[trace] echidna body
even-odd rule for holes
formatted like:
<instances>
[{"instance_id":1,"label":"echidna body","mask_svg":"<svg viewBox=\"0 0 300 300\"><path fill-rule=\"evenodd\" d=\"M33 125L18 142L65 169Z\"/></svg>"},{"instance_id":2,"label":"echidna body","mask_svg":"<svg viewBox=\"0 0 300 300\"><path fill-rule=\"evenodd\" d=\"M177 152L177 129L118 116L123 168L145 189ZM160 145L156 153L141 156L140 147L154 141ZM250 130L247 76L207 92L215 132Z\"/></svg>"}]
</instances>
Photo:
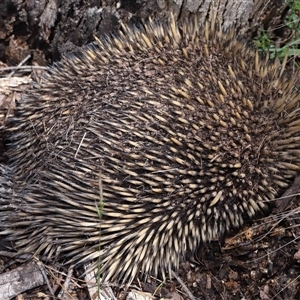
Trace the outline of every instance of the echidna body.
<instances>
[{"instance_id":1,"label":"echidna body","mask_svg":"<svg viewBox=\"0 0 300 300\"><path fill-rule=\"evenodd\" d=\"M180 258L189 250L193 251L203 243L220 238L232 228L239 228L246 221L268 210L268 206L290 183L300 169L300 126L299 93L294 91L295 79L285 77L284 64L264 58L234 39L234 33L224 33L212 23L200 28L197 22L186 21L182 26L172 21L164 26L150 21L140 30L123 27L118 36L108 37L74 55L68 56L49 70L42 82L28 92L18 107L7 134L10 140L8 154L11 160L15 200L7 231L20 253L41 254L43 258L58 259L64 263L81 263L93 260L96 267L101 263L103 276L108 280L132 280L139 272L157 274L178 268Z\"/></svg>"}]
</instances>

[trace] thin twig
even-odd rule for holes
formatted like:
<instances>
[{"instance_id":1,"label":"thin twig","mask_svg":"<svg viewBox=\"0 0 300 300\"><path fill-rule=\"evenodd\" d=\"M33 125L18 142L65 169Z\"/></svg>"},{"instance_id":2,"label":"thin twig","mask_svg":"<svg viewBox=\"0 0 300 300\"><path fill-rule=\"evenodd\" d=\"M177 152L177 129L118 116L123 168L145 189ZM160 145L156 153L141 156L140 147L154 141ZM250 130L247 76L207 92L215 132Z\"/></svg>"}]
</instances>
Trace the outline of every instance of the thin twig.
<instances>
[{"instance_id":1,"label":"thin twig","mask_svg":"<svg viewBox=\"0 0 300 300\"><path fill-rule=\"evenodd\" d=\"M16 71L19 70L30 71L34 69L38 69L45 70L48 68L44 66L36 66L30 65L26 65L24 66L18 66L4 67L0 67L0 72L10 71L12 70Z\"/></svg>"},{"instance_id":2,"label":"thin twig","mask_svg":"<svg viewBox=\"0 0 300 300\"><path fill-rule=\"evenodd\" d=\"M45 270L40 261L37 260L36 262L45 280L51 295L54 297L55 296L52 288L47 277Z\"/></svg>"},{"instance_id":3,"label":"thin twig","mask_svg":"<svg viewBox=\"0 0 300 300\"><path fill-rule=\"evenodd\" d=\"M13 74L17 71L18 67L21 67L26 61L30 59L31 55L30 54L28 55L17 65L16 69L11 72L7 77L9 78L13 76Z\"/></svg>"},{"instance_id":4,"label":"thin twig","mask_svg":"<svg viewBox=\"0 0 300 300\"><path fill-rule=\"evenodd\" d=\"M63 285L63 286L58 296L59 299L70 299L74 297L70 297L70 295L68 291L69 290L69 286L71 281L74 269L74 268L75 267L71 266L68 271L68 273ZM64 294L65 292L65 296Z\"/></svg>"},{"instance_id":5,"label":"thin twig","mask_svg":"<svg viewBox=\"0 0 300 300\"><path fill-rule=\"evenodd\" d=\"M76 152L74 158L76 158L80 149L85 137L87 132L85 132L81 140Z\"/></svg>"},{"instance_id":6,"label":"thin twig","mask_svg":"<svg viewBox=\"0 0 300 300\"><path fill-rule=\"evenodd\" d=\"M181 285L185 292L191 300L196 300L196 299L185 284L184 283L180 277L172 270L172 276L174 276L179 283Z\"/></svg>"}]
</instances>

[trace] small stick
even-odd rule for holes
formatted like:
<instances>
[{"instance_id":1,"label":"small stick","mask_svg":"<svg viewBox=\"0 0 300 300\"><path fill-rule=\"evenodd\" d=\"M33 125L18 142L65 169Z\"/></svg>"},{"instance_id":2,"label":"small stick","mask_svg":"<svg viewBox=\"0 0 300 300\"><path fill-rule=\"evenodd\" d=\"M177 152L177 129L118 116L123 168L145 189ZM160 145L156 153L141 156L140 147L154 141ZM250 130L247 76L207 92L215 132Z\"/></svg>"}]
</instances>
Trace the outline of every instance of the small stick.
<instances>
[{"instance_id":1,"label":"small stick","mask_svg":"<svg viewBox=\"0 0 300 300\"><path fill-rule=\"evenodd\" d=\"M13 76L13 74L17 71L18 67L21 67L26 61L30 59L31 55L30 54L28 55L17 65L16 69L11 72L7 77L9 78Z\"/></svg>"},{"instance_id":2,"label":"small stick","mask_svg":"<svg viewBox=\"0 0 300 300\"><path fill-rule=\"evenodd\" d=\"M44 66L43 66L23 65L25 66L15 66L7 67L3 67L1 68L0 66L0 72L11 71L11 70L15 71L19 70L30 71L33 69L40 69L45 70L48 68Z\"/></svg>"},{"instance_id":3,"label":"small stick","mask_svg":"<svg viewBox=\"0 0 300 300\"><path fill-rule=\"evenodd\" d=\"M60 298L63 299L70 299L70 297L71 296L67 295L64 296L65 291L66 292L68 292L69 287L72 277L74 269L73 266L71 266L68 271L68 273L63 285L63 287L60 292L58 296L59 300Z\"/></svg>"},{"instance_id":4,"label":"small stick","mask_svg":"<svg viewBox=\"0 0 300 300\"><path fill-rule=\"evenodd\" d=\"M196 300L196 299L185 284L184 283L178 275L177 277L177 275L172 269L172 276L174 276L179 283L181 285L185 292L191 300Z\"/></svg>"}]
</instances>

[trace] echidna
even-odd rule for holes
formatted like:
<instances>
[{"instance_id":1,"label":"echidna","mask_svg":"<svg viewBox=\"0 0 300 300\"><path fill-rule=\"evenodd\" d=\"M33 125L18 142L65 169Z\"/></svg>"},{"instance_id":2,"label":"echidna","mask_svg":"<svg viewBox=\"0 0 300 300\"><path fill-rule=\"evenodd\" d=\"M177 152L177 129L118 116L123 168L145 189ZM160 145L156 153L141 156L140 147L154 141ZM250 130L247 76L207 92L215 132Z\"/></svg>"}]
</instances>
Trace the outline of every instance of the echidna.
<instances>
[{"instance_id":1,"label":"echidna","mask_svg":"<svg viewBox=\"0 0 300 300\"><path fill-rule=\"evenodd\" d=\"M179 25L172 20L164 25L150 21L137 30L123 26L118 35L106 37L77 53L67 56L48 70L42 81L29 91L19 105L7 133L15 200L8 209L13 209L4 232L14 241L19 253L41 254L44 259L59 259L62 263L78 264L93 260L95 268L101 263L101 271L106 280L131 281L139 272L165 275L169 270L178 268L180 259L188 250L193 251L206 242L222 238L225 233L268 211L269 204L289 185L300 169L300 122L299 93L294 90L295 78L287 78L284 63L264 57L235 39L233 30L226 33L213 21L202 27L195 21L185 21Z\"/></svg>"}]
</instances>

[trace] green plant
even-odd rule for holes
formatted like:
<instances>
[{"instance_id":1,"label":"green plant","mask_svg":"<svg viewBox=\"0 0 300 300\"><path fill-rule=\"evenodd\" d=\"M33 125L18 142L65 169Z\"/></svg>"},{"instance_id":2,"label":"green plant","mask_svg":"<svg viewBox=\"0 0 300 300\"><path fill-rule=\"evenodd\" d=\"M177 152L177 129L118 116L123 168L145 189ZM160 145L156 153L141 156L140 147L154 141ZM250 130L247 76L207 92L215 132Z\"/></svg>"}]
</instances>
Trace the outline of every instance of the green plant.
<instances>
[{"instance_id":1,"label":"green plant","mask_svg":"<svg viewBox=\"0 0 300 300\"><path fill-rule=\"evenodd\" d=\"M285 18L282 25L289 29L290 32L289 37L282 46L277 46L270 33L270 29L268 30L263 29L259 35L254 38L254 43L258 50L264 52L269 52L272 59L276 56L280 58L289 57L297 57L300 53L299 45L300 43L300 0L285 0L287 5L289 9Z\"/></svg>"},{"instance_id":2,"label":"green plant","mask_svg":"<svg viewBox=\"0 0 300 300\"><path fill-rule=\"evenodd\" d=\"M268 32L266 30L262 30L260 35L254 38L254 43L257 48L262 51L265 52L269 50L272 43L271 42L271 38L269 36Z\"/></svg>"},{"instance_id":3,"label":"green plant","mask_svg":"<svg viewBox=\"0 0 300 300\"><path fill-rule=\"evenodd\" d=\"M300 1L290 0L285 0L286 4L289 6L289 10L285 20L285 25L289 28L296 31L298 33L300 32L300 28L299 24L300 20L299 21L300 5Z\"/></svg>"},{"instance_id":4,"label":"green plant","mask_svg":"<svg viewBox=\"0 0 300 300\"><path fill-rule=\"evenodd\" d=\"M99 173L99 204L96 203L97 212L100 224L99 235L99 253L101 253L101 242L100 244L101 238L101 231L102 213L104 208L103 193L103 188L102 184L101 173ZM97 277L98 293L99 299L100 297L100 288L101 270L101 257L99 254L98 261L98 268Z\"/></svg>"}]
</instances>

